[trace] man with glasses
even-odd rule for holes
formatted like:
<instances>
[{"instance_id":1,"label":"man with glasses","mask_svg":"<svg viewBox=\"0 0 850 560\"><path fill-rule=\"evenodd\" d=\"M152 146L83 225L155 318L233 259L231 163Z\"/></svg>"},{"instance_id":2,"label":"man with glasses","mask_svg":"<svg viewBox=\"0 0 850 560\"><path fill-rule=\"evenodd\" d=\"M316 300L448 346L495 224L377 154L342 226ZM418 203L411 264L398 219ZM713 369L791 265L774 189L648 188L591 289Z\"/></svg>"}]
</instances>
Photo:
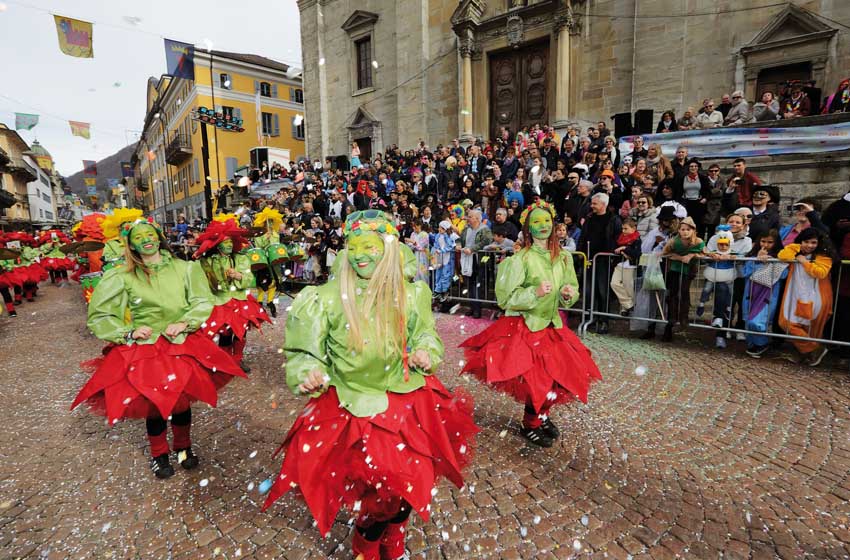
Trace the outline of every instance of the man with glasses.
<instances>
[{"instance_id":1,"label":"man with glasses","mask_svg":"<svg viewBox=\"0 0 850 560\"><path fill-rule=\"evenodd\" d=\"M633 163L636 163L638 159L646 159L648 155L648 150L644 146L644 140L642 136L636 136L633 140L633 150L627 155L630 155Z\"/></svg>"},{"instance_id":2,"label":"man with glasses","mask_svg":"<svg viewBox=\"0 0 850 560\"><path fill-rule=\"evenodd\" d=\"M724 120L724 126L736 126L751 122L752 118L749 103L744 99L744 95L742 91L738 90L733 92L731 97L732 107Z\"/></svg>"},{"instance_id":3,"label":"man with glasses","mask_svg":"<svg viewBox=\"0 0 850 560\"><path fill-rule=\"evenodd\" d=\"M724 120L722 113L714 108L714 99L706 99L703 103L703 111L696 118L696 127L699 129L708 129L721 127Z\"/></svg>"}]
</instances>

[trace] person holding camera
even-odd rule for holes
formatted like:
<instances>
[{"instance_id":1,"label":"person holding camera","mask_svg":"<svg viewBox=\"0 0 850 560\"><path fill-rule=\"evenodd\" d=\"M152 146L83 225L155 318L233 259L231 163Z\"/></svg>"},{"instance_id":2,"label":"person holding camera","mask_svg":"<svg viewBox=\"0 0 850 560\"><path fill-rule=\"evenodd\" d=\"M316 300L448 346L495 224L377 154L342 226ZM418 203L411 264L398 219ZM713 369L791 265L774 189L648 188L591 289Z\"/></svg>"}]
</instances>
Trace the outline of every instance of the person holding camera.
<instances>
[{"instance_id":1,"label":"person holding camera","mask_svg":"<svg viewBox=\"0 0 850 560\"><path fill-rule=\"evenodd\" d=\"M745 158L736 158L733 163L733 175L728 179L726 193L737 193L737 206L752 206L752 195L755 186L763 184L761 179L754 174L747 171ZM737 209L733 207L732 211Z\"/></svg>"},{"instance_id":2,"label":"person holding camera","mask_svg":"<svg viewBox=\"0 0 850 560\"><path fill-rule=\"evenodd\" d=\"M829 228L821 221L818 202L811 198L801 198L792 207L794 213L795 223L784 226L779 230L779 234L783 247L797 242L796 238L801 232L810 227L814 228L820 232L829 235Z\"/></svg>"}]
</instances>

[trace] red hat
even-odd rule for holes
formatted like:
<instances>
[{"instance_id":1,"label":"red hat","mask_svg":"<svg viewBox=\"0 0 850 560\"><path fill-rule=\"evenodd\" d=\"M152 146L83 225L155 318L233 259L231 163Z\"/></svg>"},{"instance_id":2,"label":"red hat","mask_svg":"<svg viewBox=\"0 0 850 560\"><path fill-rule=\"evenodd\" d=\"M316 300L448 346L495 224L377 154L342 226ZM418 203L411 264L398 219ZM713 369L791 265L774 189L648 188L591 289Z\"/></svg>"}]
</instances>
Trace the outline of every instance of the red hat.
<instances>
[{"instance_id":1,"label":"red hat","mask_svg":"<svg viewBox=\"0 0 850 560\"><path fill-rule=\"evenodd\" d=\"M49 230L40 232L37 242L40 246L49 243L54 242L54 236L56 237L58 242L64 245L71 243L71 241L65 233L60 230L54 229Z\"/></svg>"},{"instance_id":2,"label":"red hat","mask_svg":"<svg viewBox=\"0 0 850 560\"><path fill-rule=\"evenodd\" d=\"M198 236L197 241L200 246L193 256L196 259L202 256L225 240L230 239L233 241L235 253L240 251L249 244L247 238L248 232L244 229L240 228L235 220L231 219L224 222L213 221L202 234Z\"/></svg>"},{"instance_id":3,"label":"red hat","mask_svg":"<svg viewBox=\"0 0 850 560\"><path fill-rule=\"evenodd\" d=\"M25 232L21 231L12 232L6 233L2 240L5 242L20 241L22 245L37 246L37 240L31 235Z\"/></svg>"},{"instance_id":4,"label":"red hat","mask_svg":"<svg viewBox=\"0 0 850 560\"><path fill-rule=\"evenodd\" d=\"M84 215L77 233L80 238L79 240L90 240L100 242L106 241L103 233L101 223L106 217L106 215L101 213L91 213L93 214Z\"/></svg>"}]
</instances>

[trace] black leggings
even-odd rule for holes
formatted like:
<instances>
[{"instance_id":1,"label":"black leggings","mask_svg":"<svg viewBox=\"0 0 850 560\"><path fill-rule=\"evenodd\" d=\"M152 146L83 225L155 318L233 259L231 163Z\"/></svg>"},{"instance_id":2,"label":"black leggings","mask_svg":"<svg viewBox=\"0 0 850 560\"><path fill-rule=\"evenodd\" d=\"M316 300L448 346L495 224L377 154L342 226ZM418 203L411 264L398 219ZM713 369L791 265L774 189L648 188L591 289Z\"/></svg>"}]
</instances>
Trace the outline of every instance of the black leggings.
<instances>
[{"instance_id":1,"label":"black leggings","mask_svg":"<svg viewBox=\"0 0 850 560\"><path fill-rule=\"evenodd\" d=\"M147 434L151 436L157 436L163 433L167 428L167 421L161 417L152 417L146 419L146 424ZM171 419L172 425L183 426L191 424L191 408L176 414L172 414Z\"/></svg>"},{"instance_id":2,"label":"black leggings","mask_svg":"<svg viewBox=\"0 0 850 560\"><path fill-rule=\"evenodd\" d=\"M0 287L0 295L2 295L2 300L3 298L4 303L11 303L12 301L12 296L8 288L9 287Z\"/></svg>"},{"instance_id":3,"label":"black leggings","mask_svg":"<svg viewBox=\"0 0 850 560\"><path fill-rule=\"evenodd\" d=\"M400 524L407 520L411 512L411 505L403 500L401 508L398 514L390 520L381 522L377 522L368 527L357 527L358 532L368 541L376 541L380 539L389 524Z\"/></svg>"},{"instance_id":4,"label":"black leggings","mask_svg":"<svg viewBox=\"0 0 850 560\"><path fill-rule=\"evenodd\" d=\"M51 282L55 283L59 279L67 281L68 279L68 274L66 270L49 270L49 274Z\"/></svg>"}]
</instances>

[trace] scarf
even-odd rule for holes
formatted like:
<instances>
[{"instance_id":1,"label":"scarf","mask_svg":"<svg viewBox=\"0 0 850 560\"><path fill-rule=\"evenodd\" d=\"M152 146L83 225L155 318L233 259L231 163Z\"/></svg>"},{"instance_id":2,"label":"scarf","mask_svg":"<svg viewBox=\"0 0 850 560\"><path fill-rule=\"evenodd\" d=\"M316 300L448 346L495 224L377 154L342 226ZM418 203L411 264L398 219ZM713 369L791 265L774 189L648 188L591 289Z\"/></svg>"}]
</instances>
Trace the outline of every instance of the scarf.
<instances>
[{"instance_id":1,"label":"scarf","mask_svg":"<svg viewBox=\"0 0 850 560\"><path fill-rule=\"evenodd\" d=\"M634 231L629 234L621 233L618 237L616 241L617 246L625 246L629 245L637 239L639 239L640 235L638 231Z\"/></svg>"}]
</instances>

